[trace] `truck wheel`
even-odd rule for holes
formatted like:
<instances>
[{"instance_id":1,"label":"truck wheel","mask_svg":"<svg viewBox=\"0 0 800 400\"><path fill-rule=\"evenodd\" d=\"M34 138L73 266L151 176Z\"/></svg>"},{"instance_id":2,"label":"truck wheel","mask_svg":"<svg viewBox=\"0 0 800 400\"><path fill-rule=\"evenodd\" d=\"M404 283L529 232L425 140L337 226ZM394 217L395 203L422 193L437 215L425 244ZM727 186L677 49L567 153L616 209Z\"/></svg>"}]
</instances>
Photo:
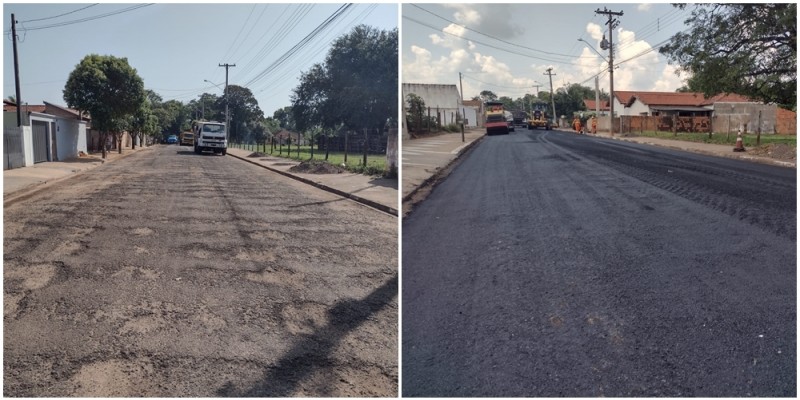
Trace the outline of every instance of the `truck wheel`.
<instances>
[{"instance_id":1,"label":"truck wheel","mask_svg":"<svg viewBox=\"0 0 800 400\"><path fill-rule=\"evenodd\" d=\"M222 155L225 156L227 152L227 149L223 149L221 152Z\"/></svg>"}]
</instances>

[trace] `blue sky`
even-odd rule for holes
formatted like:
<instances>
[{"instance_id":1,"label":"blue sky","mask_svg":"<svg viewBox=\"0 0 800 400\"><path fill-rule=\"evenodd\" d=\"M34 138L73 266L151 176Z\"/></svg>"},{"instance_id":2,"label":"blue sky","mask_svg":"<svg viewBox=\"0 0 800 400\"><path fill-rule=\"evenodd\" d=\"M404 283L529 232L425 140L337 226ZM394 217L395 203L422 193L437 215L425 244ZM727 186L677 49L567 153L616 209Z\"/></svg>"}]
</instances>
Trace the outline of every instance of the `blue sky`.
<instances>
[{"instance_id":1,"label":"blue sky","mask_svg":"<svg viewBox=\"0 0 800 400\"><path fill-rule=\"evenodd\" d=\"M324 61L330 42L361 23L389 31L398 26L398 4L357 4L286 63L260 79L256 78L339 8L341 3L310 4L250 3L225 4L159 3L84 22L43 29L36 28L124 10L136 5L132 3L104 3L89 7L92 3L26 4L3 3L3 11L5 39L3 43L3 98L15 95L12 43L10 39L10 14L15 13L20 41L18 45L22 101L31 104L53 103L66 106L62 92L69 74L84 56L92 53L125 57L143 79L146 88L156 91L166 100L174 99L186 103L205 92L221 95L223 90L203 81L207 80L224 87L225 69L217 65L222 63L237 64L229 71L229 83L250 87L264 114L270 117L276 109L290 105L291 91L297 86L299 74L315 63ZM33 20L56 16L71 13L60 17L38 21Z\"/></svg>"},{"instance_id":2,"label":"blue sky","mask_svg":"<svg viewBox=\"0 0 800 400\"><path fill-rule=\"evenodd\" d=\"M676 68L667 64L665 57L652 50L677 32L689 28L683 24L691 9L681 10L667 4L650 4L646 3L610 4L589 3L579 4L472 4L468 3L426 4L402 4L402 81L408 83L459 84L459 72L464 74L463 83L464 97L468 99L485 89L514 98L539 90L550 90L550 83L545 71L552 66L554 89L575 83L594 88L594 76L607 68L605 61L579 38L583 39L608 59L608 52L601 49L599 44L605 32L607 38L607 16L594 13L598 9L624 13L618 19L620 23L612 34L616 48L614 63L625 60L614 72L614 90L674 91L682 85L685 78L675 75ZM600 89L609 92L609 77L607 72L601 72L599 80Z\"/></svg>"}]
</instances>

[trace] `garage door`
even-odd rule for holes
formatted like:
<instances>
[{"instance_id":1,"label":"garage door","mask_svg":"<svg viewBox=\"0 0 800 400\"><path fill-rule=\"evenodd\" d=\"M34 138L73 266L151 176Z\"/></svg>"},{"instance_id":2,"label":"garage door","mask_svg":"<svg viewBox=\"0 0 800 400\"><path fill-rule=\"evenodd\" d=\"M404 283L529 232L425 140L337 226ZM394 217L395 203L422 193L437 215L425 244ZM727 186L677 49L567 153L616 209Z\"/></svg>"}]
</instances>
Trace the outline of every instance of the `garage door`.
<instances>
[{"instance_id":1,"label":"garage door","mask_svg":"<svg viewBox=\"0 0 800 400\"><path fill-rule=\"evenodd\" d=\"M44 162L48 161L48 143L47 136L48 130L47 128L49 123L40 121L32 121L33 146L34 156L34 163Z\"/></svg>"}]
</instances>

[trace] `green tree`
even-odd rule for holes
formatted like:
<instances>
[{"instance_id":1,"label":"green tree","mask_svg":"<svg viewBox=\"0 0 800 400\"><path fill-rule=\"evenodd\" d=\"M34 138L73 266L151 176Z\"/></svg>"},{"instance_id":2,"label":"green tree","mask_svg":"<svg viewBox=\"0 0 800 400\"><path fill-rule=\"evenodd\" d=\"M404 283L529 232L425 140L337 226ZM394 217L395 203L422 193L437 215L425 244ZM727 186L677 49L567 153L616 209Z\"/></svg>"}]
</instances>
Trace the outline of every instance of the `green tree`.
<instances>
[{"instance_id":1,"label":"green tree","mask_svg":"<svg viewBox=\"0 0 800 400\"><path fill-rule=\"evenodd\" d=\"M192 100L186 105L195 120L210 120L215 118L219 115L224 115L224 102L219 102L219 96L207 93L203 93L196 99ZM222 104L222 109L219 108L219 104Z\"/></svg>"},{"instance_id":2,"label":"green tree","mask_svg":"<svg viewBox=\"0 0 800 400\"><path fill-rule=\"evenodd\" d=\"M136 143L136 138L140 139L141 143L144 143L145 137L148 133L148 131L153 130L156 119L152 112L149 100L145 98L136 111L130 118L129 125L129 131L133 139L132 148L135 149Z\"/></svg>"},{"instance_id":3,"label":"green tree","mask_svg":"<svg viewBox=\"0 0 800 400\"><path fill-rule=\"evenodd\" d=\"M489 90L484 90L480 92L480 100L483 102L489 101L493 101L498 99L498 96L493 92Z\"/></svg>"},{"instance_id":4,"label":"green tree","mask_svg":"<svg viewBox=\"0 0 800 400\"><path fill-rule=\"evenodd\" d=\"M511 111L516 109L515 105L515 101L511 98L507 96L502 96L497 99L497 100L502 103L503 103L503 106L506 111Z\"/></svg>"},{"instance_id":5,"label":"green tree","mask_svg":"<svg viewBox=\"0 0 800 400\"><path fill-rule=\"evenodd\" d=\"M333 103L336 97L331 94L331 81L324 66L320 64L316 64L300 76L300 85L294 89L292 96L292 115L298 130L310 137L311 149L310 155L313 160L314 145L317 134L322 132L324 127L329 127L334 123L333 112L335 108Z\"/></svg>"},{"instance_id":6,"label":"green tree","mask_svg":"<svg viewBox=\"0 0 800 400\"><path fill-rule=\"evenodd\" d=\"M273 119L277 121L280 128L285 129L290 131L295 130L295 126L291 106L287 106L277 110L273 114Z\"/></svg>"},{"instance_id":7,"label":"green tree","mask_svg":"<svg viewBox=\"0 0 800 400\"><path fill-rule=\"evenodd\" d=\"M124 119L135 113L145 98L145 92L143 82L134 68L129 65L126 58L118 58L110 55L104 56L90 54L85 57L69 75L63 94L67 105L80 111L88 111L92 119L92 127L101 132L101 143L104 143L109 132L120 131L120 127L124 125ZM103 147L103 158L107 157L104 145Z\"/></svg>"},{"instance_id":8,"label":"green tree","mask_svg":"<svg viewBox=\"0 0 800 400\"><path fill-rule=\"evenodd\" d=\"M415 132L422 132L423 123L426 107L424 100L418 95L410 92L407 96L408 110L407 119L409 123L409 128L416 127Z\"/></svg>"},{"instance_id":9,"label":"green tree","mask_svg":"<svg viewBox=\"0 0 800 400\"><path fill-rule=\"evenodd\" d=\"M349 33L338 38L334 41L326 57L325 64L330 82L331 93L335 93L338 98L336 110L339 120L349 128L355 130L362 128L382 129L389 123L396 125L397 112L398 60L398 30L394 29L390 31L380 30L364 25L358 25Z\"/></svg>"},{"instance_id":10,"label":"green tree","mask_svg":"<svg viewBox=\"0 0 800 400\"><path fill-rule=\"evenodd\" d=\"M227 89L230 131L228 134L231 140L237 142L253 142L253 129L263 120L264 115L250 89L236 85L229 85ZM224 96L218 98L216 106L222 111L218 116L220 121L224 121L225 100Z\"/></svg>"},{"instance_id":11,"label":"green tree","mask_svg":"<svg viewBox=\"0 0 800 400\"><path fill-rule=\"evenodd\" d=\"M796 109L797 64L796 60L797 44L796 30L797 18L797 3L769 3L747 4L677 4L678 8L694 7L685 24L691 27L690 31L676 34L667 45L658 50L669 58L669 62L679 64L683 70L689 73L688 86L692 91L702 92L708 97L721 93L737 93L762 102L778 104L786 108Z\"/></svg>"}]
</instances>

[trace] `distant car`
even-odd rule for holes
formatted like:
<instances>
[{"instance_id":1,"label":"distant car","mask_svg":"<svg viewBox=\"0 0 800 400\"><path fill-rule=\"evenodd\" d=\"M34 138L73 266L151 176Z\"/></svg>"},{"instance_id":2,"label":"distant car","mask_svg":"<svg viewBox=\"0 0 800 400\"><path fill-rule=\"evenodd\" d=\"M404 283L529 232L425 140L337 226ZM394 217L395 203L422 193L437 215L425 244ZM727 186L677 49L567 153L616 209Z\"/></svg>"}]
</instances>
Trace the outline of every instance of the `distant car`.
<instances>
[{"instance_id":1,"label":"distant car","mask_svg":"<svg viewBox=\"0 0 800 400\"><path fill-rule=\"evenodd\" d=\"M515 130L515 123L513 118L509 118L511 119L507 119L508 129L510 132L514 132Z\"/></svg>"},{"instance_id":2,"label":"distant car","mask_svg":"<svg viewBox=\"0 0 800 400\"><path fill-rule=\"evenodd\" d=\"M178 143L178 139L179 140L177 135L169 135L167 139L167 144L174 144Z\"/></svg>"},{"instance_id":3,"label":"distant car","mask_svg":"<svg viewBox=\"0 0 800 400\"><path fill-rule=\"evenodd\" d=\"M180 135L180 145L183 146L183 145L192 146L194 142L194 136L192 132L182 132Z\"/></svg>"}]
</instances>

